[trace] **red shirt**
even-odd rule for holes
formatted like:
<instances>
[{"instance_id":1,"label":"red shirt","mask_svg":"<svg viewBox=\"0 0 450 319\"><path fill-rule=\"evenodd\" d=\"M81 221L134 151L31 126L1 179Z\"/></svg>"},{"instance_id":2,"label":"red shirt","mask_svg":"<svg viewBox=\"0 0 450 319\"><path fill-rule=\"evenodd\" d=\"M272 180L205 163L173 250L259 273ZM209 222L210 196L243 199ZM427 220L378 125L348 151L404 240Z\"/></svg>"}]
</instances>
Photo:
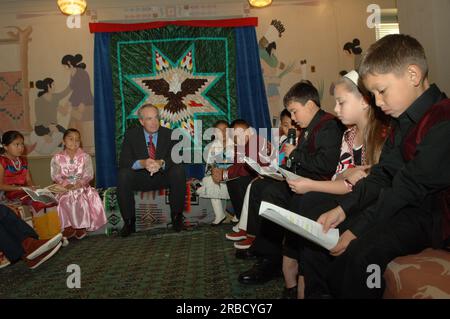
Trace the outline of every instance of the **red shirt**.
<instances>
[{"instance_id":1,"label":"red shirt","mask_svg":"<svg viewBox=\"0 0 450 319\"><path fill-rule=\"evenodd\" d=\"M15 163L10 159L5 156L0 156L0 165L2 165L4 172L3 183L8 185L12 185L25 186L27 182L28 167L28 163L26 157L19 157L19 162Z\"/></svg>"}]
</instances>

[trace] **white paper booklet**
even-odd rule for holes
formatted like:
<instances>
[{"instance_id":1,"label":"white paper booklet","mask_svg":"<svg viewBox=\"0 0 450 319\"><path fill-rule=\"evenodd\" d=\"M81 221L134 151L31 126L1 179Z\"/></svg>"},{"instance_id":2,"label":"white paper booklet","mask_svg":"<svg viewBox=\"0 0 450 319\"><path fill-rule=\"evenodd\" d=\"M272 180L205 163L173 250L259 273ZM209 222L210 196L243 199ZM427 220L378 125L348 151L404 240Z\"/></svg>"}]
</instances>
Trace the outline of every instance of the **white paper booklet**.
<instances>
[{"instance_id":1,"label":"white paper booklet","mask_svg":"<svg viewBox=\"0 0 450 319\"><path fill-rule=\"evenodd\" d=\"M34 190L30 188L25 187L21 187L30 197L33 201L45 203L45 204L50 203L57 203L57 200L51 191L47 189L48 188Z\"/></svg>"},{"instance_id":2,"label":"white paper booklet","mask_svg":"<svg viewBox=\"0 0 450 319\"><path fill-rule=\"evenodd\" d=\"M266 167L264 166L260 166L257 162L250 158L246 157L245 156L244 160L252 169L256 171L259 175L269 177L279 181L288 180L293 180L298 179L302 177L284 169L280 168L276 163L272 163L271 165Z\"/></svg>"},{"instance_id":3,"label":"white paper booklet","mask_svg":"<svg viewBox=\"0 0 450 319\"><path fill-rule=\"evenodd\" d=\"M287 180L292 180L301 179L302 177L289 171L279 167L278 170Z\"/></svg>"},{"instance_id":4,"label":"white paper booklet","mask_svg":"<svg viewBox=\"0 0 450 319\"><path fill-rule=\"evenodd\" d=\"M271 165L271 166L264 167L259 165L259 163L258 163L252 159L245 156L244 160L246 164L247 164L260 175L272 178L276 180L282 181L285 179L284 178L281 174L277 172L277 168Z\"/></svg>"},{"instance_id":5,"label":"white paper booklet","mask_svg":"<svg viewBox=\"0 0 450 319\"><path fill-rule=\"evenodd\" d=\"M260 208L259 215L303 237L329 250L335 247L339 239L339 229L331 229L325 234L322 229L322 225L312 220L299 215L275 205L262 201Z\"/></svg>"}]
</instances>

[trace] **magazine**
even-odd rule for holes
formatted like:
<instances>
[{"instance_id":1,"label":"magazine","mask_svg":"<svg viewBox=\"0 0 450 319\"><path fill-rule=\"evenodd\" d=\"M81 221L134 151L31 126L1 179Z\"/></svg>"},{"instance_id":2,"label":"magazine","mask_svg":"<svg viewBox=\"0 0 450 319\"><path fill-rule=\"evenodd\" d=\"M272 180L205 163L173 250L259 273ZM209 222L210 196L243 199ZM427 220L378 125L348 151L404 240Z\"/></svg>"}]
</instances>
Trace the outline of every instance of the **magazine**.
<instances>
[{"instance_id":1,"label":"magazine","mask_svg":"<svg viewBox=\"0 0 450 319\"><path fill-rule=\"evenodd\" d=\"M302 178L302 177L291 172L287 170L281 168L274 164L269 165L271 166L265 167L261 166L261 165L252 159L247 157L244 158L245 163L249 165L252 169L256 171L259 175L264 176L280 181L289 180L293 180Z\"/></svg>"},{"instance_id":2,"label":"magazine","mask_svg":"<svg viewBox=\"0 0 450 319\"><path fill-rule=\"evenodd\" d=\"M263 201L260 206L259 215L303 237L329 250L333 248L337 245L339 238L339 229L330 229L327 234L323 233L323 229L322 225L312 220L275 205Z\"/></svg>"},{"instance_id":3,"label":"magazine","mask_svg":"<svg viewBox=\"0 0 450 319\"><path fill-rule=\"evenodd\" d=\"M33 201L37 202L41 202L45 204L53 203L57 203L57 200L52 192L48 188L38 189L33 190L33 189L26 187L22 187L23 191L27 193L27 194Z\"/></svg>"}]
</instances>

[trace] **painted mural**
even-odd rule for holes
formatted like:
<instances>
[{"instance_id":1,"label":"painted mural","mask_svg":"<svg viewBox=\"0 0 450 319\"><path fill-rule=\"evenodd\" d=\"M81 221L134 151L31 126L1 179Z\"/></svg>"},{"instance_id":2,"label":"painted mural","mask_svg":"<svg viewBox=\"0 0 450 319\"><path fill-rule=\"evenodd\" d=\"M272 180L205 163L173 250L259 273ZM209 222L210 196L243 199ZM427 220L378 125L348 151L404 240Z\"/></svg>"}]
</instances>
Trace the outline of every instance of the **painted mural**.
<instances>
[{"instance_id":1,"label":"painted mural","mask_svg":"<svg viewBox=\"0 0 450 319\"><path fill-rule=\"evenodd\" d=\"M7 37L0 39L0 46L18 46L19 54L17 64L17 70L0 71L0 119L1 125L0 134L8 130L18 130L25 135L28 157L45 156L50 156L61 150L63 133L70 127L78 129L82 136L83 147L90 153L94 153L93 108L93 97L91 86L90 76L86 70L86 65L82 63L83 57L79 52L73 55L69 54L62 56L52 69L64 67L67 71L68 84L66 88L57 92L55 87L60 87L65 83L55 83L54 78L50 73L34 82L29 83L29 57L34 53L29 48L33 30L31 26L23 28L13 26L7 28Z\"/></svg>"}]
</instances>

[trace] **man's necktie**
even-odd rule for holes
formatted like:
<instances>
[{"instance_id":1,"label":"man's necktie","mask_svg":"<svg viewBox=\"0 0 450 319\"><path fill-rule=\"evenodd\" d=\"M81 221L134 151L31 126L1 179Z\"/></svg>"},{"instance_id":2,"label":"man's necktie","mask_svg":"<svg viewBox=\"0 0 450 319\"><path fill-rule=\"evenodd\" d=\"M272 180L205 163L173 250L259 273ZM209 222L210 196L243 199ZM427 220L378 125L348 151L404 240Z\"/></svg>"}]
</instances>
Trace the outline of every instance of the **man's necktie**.
<instances>
[{"instance_id":1,"label":"man's necktie","mask_svg":"<svg viewBox=\"0 0 450 319\"><path fill-rule=\"evenodd\" d=\"M148 151L150 159L155 159L156 151L156 150L155 146L153 142L153 138L152 135L149 136Z\"/></svg>"}]
</instances>

